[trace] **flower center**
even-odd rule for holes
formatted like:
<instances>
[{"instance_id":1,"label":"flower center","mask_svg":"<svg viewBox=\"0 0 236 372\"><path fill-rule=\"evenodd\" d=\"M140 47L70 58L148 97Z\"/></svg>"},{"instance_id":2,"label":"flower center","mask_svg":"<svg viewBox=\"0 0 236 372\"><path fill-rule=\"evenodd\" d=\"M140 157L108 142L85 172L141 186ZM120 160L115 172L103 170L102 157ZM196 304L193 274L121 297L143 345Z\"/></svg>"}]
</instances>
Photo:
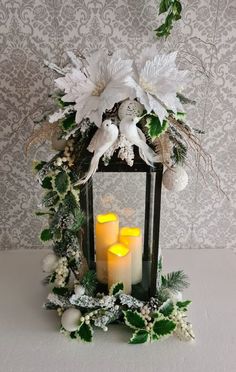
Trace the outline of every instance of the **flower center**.
<instances>
[{"instance_id":1,"label":"flower center","mask_svg":"<svg viewBox=\"0 0 236 372\"><path fill-rule=\"evenodd\" d=\"M92 95L95 96L100 96L101 94L104 90L106 85L104 81L101 81L97 83L93 91L92 90Z\"/></svg>"},{"instance_id":2,"label":"flower center","mask_svg":"<svg viewBox=\"0 0 236 372\"><path fill-rule=\"evenodd\" d=\"M140 86L147 92L151 94L152 94L156 93L154 92L154 88L153 85L142 78L140 78Z\"/></svg>"}]
</instances>

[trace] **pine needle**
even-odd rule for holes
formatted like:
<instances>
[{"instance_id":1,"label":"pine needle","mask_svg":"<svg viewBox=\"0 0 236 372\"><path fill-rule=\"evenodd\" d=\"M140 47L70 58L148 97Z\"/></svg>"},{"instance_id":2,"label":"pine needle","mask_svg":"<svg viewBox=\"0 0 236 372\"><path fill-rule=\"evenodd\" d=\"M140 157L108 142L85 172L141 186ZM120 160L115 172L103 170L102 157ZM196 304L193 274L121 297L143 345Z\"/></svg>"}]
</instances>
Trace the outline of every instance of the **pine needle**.
<instances>
[{"instance_id":1,"label":"pine needle","mask_svg":"<svg viewBox=\"0 0 236 372\"><path fill-rule=\"evenodd\" d=\"M175 293L179 291L181 291L189 286L188 278L186 274L181 270L177 271L175 271L162 276L162 279L161 290L168 289Z\"/></svg>"}]
</instances>

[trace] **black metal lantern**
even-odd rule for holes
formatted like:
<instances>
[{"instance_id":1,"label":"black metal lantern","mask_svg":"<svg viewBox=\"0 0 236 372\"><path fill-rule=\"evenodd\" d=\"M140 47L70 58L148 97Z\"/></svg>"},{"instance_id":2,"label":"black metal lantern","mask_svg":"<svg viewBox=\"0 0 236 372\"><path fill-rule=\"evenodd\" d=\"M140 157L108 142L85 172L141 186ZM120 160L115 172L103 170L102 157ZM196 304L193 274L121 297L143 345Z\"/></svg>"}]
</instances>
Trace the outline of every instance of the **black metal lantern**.
<instances>
[{"instance_id":1,"label":"black metal lantern","mask_svg":"<svg viewBox=\"0 0 236 372\"><path fill-rule=\"evenodd\" d=\"M131 167L121 160L114 156L106 167L101 161L97 172L101 175L105 173L109 175L112 179L112 174L117 172L126 174L127 184L129 181L129 176L132 173L142 173L145 177L145 195L144 200L140 200L140 203L144 203L143 242L143 251L142 260L143 268L142 281L138 284L132 286L132 295L137 298L145 300L156 294L158 265L159 249L159 232L160 218L161 188L163 167L161 163L156 163L154 167L149 166L136 154L133 166ZM96 249L94 235L94 209L93 180L91 179L81 188L80 201L81 207L85 216L85 221L83 237L83 250L90 269L96 269ZM86 172L89 166L91 157L89 155L82 163L82 171ZM140 208L137 204L136 208Z\"/></svg>"}]
</instances>

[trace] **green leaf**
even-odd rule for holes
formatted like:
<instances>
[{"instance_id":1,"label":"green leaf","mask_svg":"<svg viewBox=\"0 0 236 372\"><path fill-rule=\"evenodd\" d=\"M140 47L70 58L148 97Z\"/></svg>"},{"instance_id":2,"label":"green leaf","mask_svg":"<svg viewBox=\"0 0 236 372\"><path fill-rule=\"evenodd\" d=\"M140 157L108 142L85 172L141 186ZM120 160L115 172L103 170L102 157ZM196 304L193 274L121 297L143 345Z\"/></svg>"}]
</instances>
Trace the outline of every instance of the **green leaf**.
<instances>
[{"instance_id":1,"label":"green leaf","mask_svg":"<svg viewBox=\"0 0 236 372\"><path fill-rule=\"evenodd\" d=\"M131 344L136 344L147 343L145 342L149 341L150 337L148 332L144 330L137 330L132 336L129 342Z\"/></svg>"},{"instance_id":2,"label":"green leaf","mask_svg":"<svg viewBox=\"0 0 236 372\"><path fill-rule=\"evenodd\" d=\"M40 239L44 242L51 240L53 237L52 231L49 229L45 229L41 232L40 237Z\"/></svg>"},{"instance_id":3,"label":"green leaf","mask_svg":"<svg viewBox=\"0 0 236 372\"><path fill-rule=\"evenodd\" d=\"M47 215L51 216L54 214L52 212L48 211L36 211L35 214L37 216L43 216Z\"/></svg>"},{"instance_id":4,"label":"green leaf","mask_svg":"<svg viewBox=\"0 0 236 372\"><path fill-rule=\"evenodd\" d=\"M170 0L162 0L159 7L159 15L166 12L169 8L171 4L172 1Z\"/></svg>"},{"instance_id":5,"label":"green leaf","mask_svg":"<svg viewBox=\"0 0 236 372\"><path fill-rule=\"evenodd\" d=\"M62 237L62 231L58 228L56 229L54 229L53 234L53 240L56 241L61 241Z\"/></svg>"},{"instance_id":6,"label":"green leaf","mask_svg":"<svg viewBox=\"0 0 236 372\"><path fill-rule=\"evenodd\" d=\"M50 207L54 206L58 203L59 199L57 192L53 191L49 191L49 192L45 194L42 200L43 205L46 207Z\"/></svg>"},{"instance_id":7,"label":"green leaf","mask_svg":"<svg viewBox=\"0 0 236 372\"><path fill-rule=\"evenodd\" d=\"M176 325L173 321L166 319L162 319L160 320L155 320L154 324L153 325L153 331L157 337L157 339L158 339L164 336L169 335L175 330L176 326Z\"/></svg>"},{"instance_id":8,"label":"green leaf","mask_svg":"<svg viewBox=\"0 0 236 372\"><path fill-rule=\"evenodd\" d=\"M52 177L47 176L47 177L44 178L41 185L43 188L51 190L52 188Z\"/></svg>"},{"instance_id":9,"label":"green leaf","mask_svg":"<svg viewBox=\"0 0 236 372\"><path fill-rule=\"evenodd\" d=\"M78 333L75 331L71 332L70 331L69 337L74 340L75 339L79 338L78 337Z\"/></svg>"},{"instance_id":10,"label":"green leaf","mask_svg":"<svg viewBox=\"0 0 236 372\"><path fill-rule=\"evenodd\" d=\"M142 315L136 311L128 310L126 311L124 311L125 323L130 327L136 329L140 329L145 328L145 321Z\"/></svg>"},{"instance_id":11,"label":"green leaf","mask_svg":"<svg viewBox=\"0 0 236 372\"><path fill-rule=\"evenodd\" d=\"M188 307L192 302L193 301L187 300L185 301L178 301L176 304L176 305L178 308L179 309L185 311L186 311Z\"/></svg>"},{"instance_id":12,"label":"green leaf","mask_svg":"<svg viewBox=\"0 0 236 372\"><path fill-rule=\"evenodd\" d=\"M93 331L91 326L84 323L82 323L78 331L77 332L81 340L85 342L91 342L92 340L93 335Z\"/></svg>"},{"instance_id":13,"label":"green leaf","mask_svg":"<svg viewBox=\"0 0 236 372\"><path fill-rule=\"evenodd\" d=\"M113 284L110 289L109 292L110 295L115 295L121 292L123 292L124 288L124 284L122 282L118 282L114 284Z\"/></svg>"},{"instance_id":14,"label":"green leaf","mask_svg":"<svg viewBox=\"0 0 236 372\"><path fill-rule=\"evenodd\" d=\"M76 199L72 192L70 190L66 195L64 199L64 203L68 208L70 210L73 212L74 209L78 208L78 204Z\"/></svg>"},{"instance_id":15,"label":"green leaf","mask_svg":"<svg viewBox=\"0 0 236 372\"><path fill-rule=\"evenodd\" d=\"M68 175L65 171L60 171L55 177L53 183L54 189L61 195L65 195L68 190L70 183Z\"/></svg>"},{"instance_id":16,"label":"green leaf","mask_svg":"<svg viewBox=\"0 0 236 372\"><path fill-rule=\"evenodd\" d=\"M177 0L176 0L173 5L172 7L172 11L175 16L178 15L179 17L182 10L182 6L181 3Z\"/></svg>"},{"instance_id":17,"label":"green leaf","mask_svg":"<svg viewBox=\"0 0 236 372\"><path fill-rule=\"evenodd\" d=\"M45 161L34 161L33 164L33 170L37 171L37 172L41 170L44 166L46 163Z\"/></svg>"},{"instance_id":18,"label":"green leaf","mask_svg":"<svg viewBox=\"0 0 236 372\"><path fill-rule=\"evenodd\" d=\"M163 303L159 309L159 312L163 314L165 316L170 316L172 313L174 309L174 305L172 301L169 299Z\"/></svg>"},{"instance_id":19,"label":"green leaf","mask_svg":"<svg viewBox=\"0 0 236 372\"><path fill-rule=\"evenodd\" d=\"M165 119L161 125L161 123L158 117L153 115L151 115L147 117L147 121L146 126L148 129L148 135L153 139L157 138L158 137L167 130L168 126L167 120L166 122Z\"/></svg>"},{"instance_id":20,"label":"green leaf","mask_svg":"<svg viewBox=\"0 0 236 372\"><path fill-rule=\"evenodd\" d=\"M69 292L68 288L60 287L54 287L52 291L54 293L58 295L65 296L69 295L70 292Z\"/></svg>"},{"instance_id":21,"label":"green leaf","mask_svg":"<svg viewBox=\"0 0 236 372\"><path fill-rule=\"evenodd\" d=\"M62 129L66 131L73 128L75 125L75 114L72 114L68 116L63 120L61 121L60 125L62 128Z\"/></svg>"}]
</instances>

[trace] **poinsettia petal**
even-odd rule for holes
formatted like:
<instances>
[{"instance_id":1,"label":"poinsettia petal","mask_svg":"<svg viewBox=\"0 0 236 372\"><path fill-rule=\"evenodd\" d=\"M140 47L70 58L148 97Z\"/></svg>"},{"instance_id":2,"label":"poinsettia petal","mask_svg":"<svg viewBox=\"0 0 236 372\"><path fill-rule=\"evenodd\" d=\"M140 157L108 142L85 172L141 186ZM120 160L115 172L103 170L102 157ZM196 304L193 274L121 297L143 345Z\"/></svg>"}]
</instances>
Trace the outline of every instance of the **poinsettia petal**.
<instances>
[{"instance_id":1,"label":"poinsettia petal","mask_svg":"<svg viewBox=\"0 0 236 372\"><path fill-rule=\"evenodd\" d=\"M155 97L148 93L147 95L148 97L150 106L153 111L157 114L159 118L161 123L163 123L162 122L168 114L167 110L166 110L160 102Z\"/></svg>"}]
</instances>

